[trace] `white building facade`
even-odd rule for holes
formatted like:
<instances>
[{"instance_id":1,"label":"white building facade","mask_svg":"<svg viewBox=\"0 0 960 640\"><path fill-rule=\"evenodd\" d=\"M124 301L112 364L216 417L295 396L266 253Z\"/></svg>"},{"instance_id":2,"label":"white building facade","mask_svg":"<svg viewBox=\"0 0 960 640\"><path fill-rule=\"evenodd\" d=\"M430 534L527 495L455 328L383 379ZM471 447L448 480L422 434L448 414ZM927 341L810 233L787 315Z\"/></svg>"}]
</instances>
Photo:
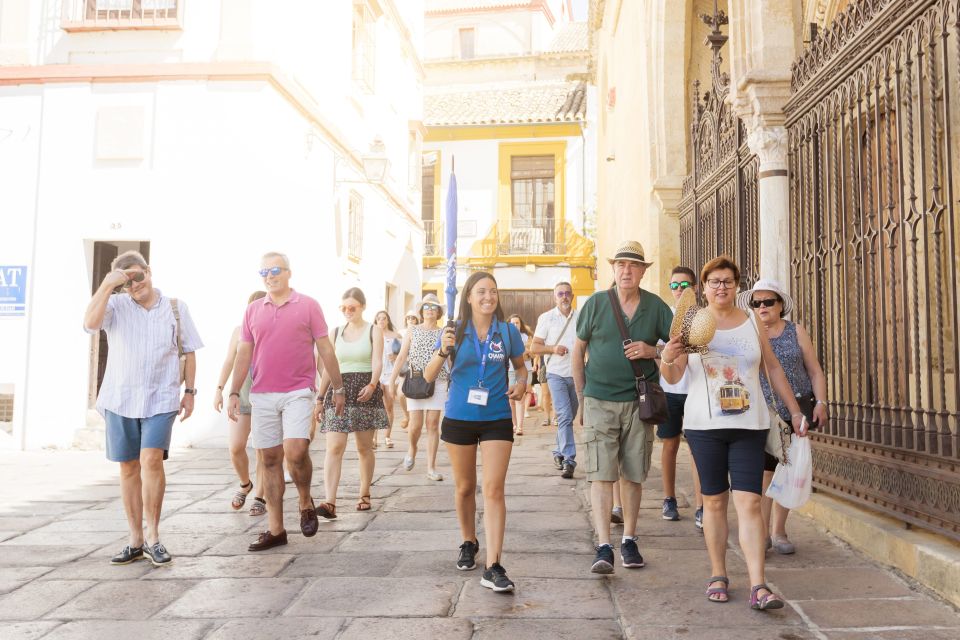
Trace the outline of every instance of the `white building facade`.
<instances>
[{"instance_id":1,"label":"white building facade","mask_svg":"<svg viewBox=\"0 0 960 640\"><path fill-rule=\"evenodd\" d=\"M568 0L496 2L461 0L427 0L425 19L425 69L424 121L427 129L424 156L422 217L427 235L424 263L424 289L443 291L445 278L444 228L450 173L455 164L458 189L458 280L461 284L472 270L485 269L496 276L505 312L518 313L532 326L540 312L553 305L552 288L559 281L571 282L577 296L587 296L595 290L596 259L589 231L596 198L595 175L594 91L587 83L590 54L587 24L573 22Z\"/></svg>"},{"instance_id":2,"label":"white building facade","mask_svg":"<svg viewBox=\"0 0 960 640\"><path fill-rule=\"evenodd\" d=\"M356 285L367 293L369 318L382 307L397 317L420 295L423 231L420 219L420 149L422 142L422 4L416 0L346 0L320 3L309 0L71 0L63 2L0 1L0 212L0 266L21 267L15 287L0 288L0 448L68 447L85 434L94 443L100 438L94 404L106 341L84 335L80 318L116 252L139 248L149 259L157 288L188 303L206 347L198 353L197 412L184 426L175 427L174 444L185 444L225 427L225 418L212 411L212 397L232 329L239 323L248 295L262 286L257 271L261 254L278 250L290 256L295 289L319 299L331 325L342 321L337 307L343 290Z\"/></svg>"}]
</instances>

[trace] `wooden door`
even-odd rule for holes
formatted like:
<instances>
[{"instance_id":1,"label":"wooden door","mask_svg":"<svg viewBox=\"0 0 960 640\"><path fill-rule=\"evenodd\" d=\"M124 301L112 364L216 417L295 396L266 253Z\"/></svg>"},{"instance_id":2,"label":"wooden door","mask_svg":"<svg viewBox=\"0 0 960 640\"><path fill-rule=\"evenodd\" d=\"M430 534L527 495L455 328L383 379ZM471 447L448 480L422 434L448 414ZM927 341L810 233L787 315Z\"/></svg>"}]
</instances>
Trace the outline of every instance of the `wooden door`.
<instances>
[{"instance_id":1,"label":"wooden door","mask_svg":"<svg viewBox=\"0 0 960 640\"><path fill-rule=\"evenodd\" d=\"M555 306L552 290L505 290L501 289L499 293L501 305L506 318L513 314L518 314L529 327L531 331L535 330L539 315Z\"/></svg>"}]
</instances>

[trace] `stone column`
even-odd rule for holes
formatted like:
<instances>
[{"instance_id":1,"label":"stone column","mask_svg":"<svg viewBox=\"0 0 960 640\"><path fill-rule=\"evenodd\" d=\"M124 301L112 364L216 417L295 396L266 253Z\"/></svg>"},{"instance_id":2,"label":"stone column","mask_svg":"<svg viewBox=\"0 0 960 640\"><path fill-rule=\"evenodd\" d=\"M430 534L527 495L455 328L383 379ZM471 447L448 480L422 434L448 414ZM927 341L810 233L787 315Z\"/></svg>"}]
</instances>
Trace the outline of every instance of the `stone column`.
<instances>
[{"instance_id":1,"label":"stone column","mask_svg":"<svg viewBox=\"0 0 960 640\"><path fill-rule=\"evenodd\" d=\"M788 290L790 285L789 192L787 153L788 146L786 128L781 125L760 124L751 128L748 135L748 147L759 158L758 186L759 204L759 219L760 277L773 278Z\"/></svg>"}]
</instances>

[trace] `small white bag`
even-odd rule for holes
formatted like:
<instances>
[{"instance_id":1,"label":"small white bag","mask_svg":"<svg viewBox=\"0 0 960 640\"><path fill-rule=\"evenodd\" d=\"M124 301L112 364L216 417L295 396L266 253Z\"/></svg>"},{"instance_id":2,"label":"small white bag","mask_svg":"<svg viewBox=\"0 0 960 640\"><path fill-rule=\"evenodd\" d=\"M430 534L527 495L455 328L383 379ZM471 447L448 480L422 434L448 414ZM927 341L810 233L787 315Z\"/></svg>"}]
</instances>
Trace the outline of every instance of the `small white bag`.
<instances>
[{"instance_id":1,"label":"small white bag","mask_svg":"<svg viewBox=\"0 0 960 640\"><path fill-rule=\"evenodd\" d=\"M812 488L812 453L809 437L795 437L789 447L788 456L789 463L778 463L773 478L766 492L767 496L775 500L785 508L794 509L801 507L809 498Z\"/></svg>"}]
</instances>

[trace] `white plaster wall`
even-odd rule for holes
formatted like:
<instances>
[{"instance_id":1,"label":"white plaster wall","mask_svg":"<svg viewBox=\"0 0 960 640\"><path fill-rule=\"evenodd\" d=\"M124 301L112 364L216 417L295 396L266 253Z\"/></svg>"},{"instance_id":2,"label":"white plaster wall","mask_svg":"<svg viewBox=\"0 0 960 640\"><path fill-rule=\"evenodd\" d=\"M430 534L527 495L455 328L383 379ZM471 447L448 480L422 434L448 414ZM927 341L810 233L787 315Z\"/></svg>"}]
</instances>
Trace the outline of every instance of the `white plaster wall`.
<instances>
[{"instance_id":1,"label":"white plaster wall","mask_svg":"<svg viewBox=\"0 0 960 640\"><path fill-rule=\"evenodd\" d=\"M355 283L367 290L371 309L382 306L386 282L394 282L404 291L419 291L422 232L411 222L400 219L386 199L362 185L365 219L363 258L358 265L337 253L335 203L341 198L341 245L346 252L346 198L351 185L342 185L334 195L332 156L322 143L308 148L303 117L263 83L169 83L115 86L57 85L3 89L0 106L23 102L21 121L36 121L40 98L44 101L39 175L36 162L7 162L9 184L24 185L16 199L3 194L3 210L16 212L11 218L29 221L34 208L27 187L39 178L37 255L31 266L33 302L30 313L29 370L23 414L17 418L27 424L26 447L69 446L76 430L84 425L87 403L90 340L80 326L91 287L87 253L95 240L149 240L156 285L166 294L182 298L189 306L206 346L198 355L196 415L175 430L175 443L183 444L227 426L224 417L212 412L212 394L231 330L239 323L247 296L262 284L256 272L261 254L272 249L290 254L296 288L319 299L332 323L341 321L336 310L342 291ZM145 114L146 152L142 160L106 161L93 158L97 109L112 105L142 105ZM30 246L28 229L18 229L14 242L0 241L9 259L21 259L9 246ZM0 333L0 353L14 352L23 341L22 332Z\"/></svg>"}]
</instances>

